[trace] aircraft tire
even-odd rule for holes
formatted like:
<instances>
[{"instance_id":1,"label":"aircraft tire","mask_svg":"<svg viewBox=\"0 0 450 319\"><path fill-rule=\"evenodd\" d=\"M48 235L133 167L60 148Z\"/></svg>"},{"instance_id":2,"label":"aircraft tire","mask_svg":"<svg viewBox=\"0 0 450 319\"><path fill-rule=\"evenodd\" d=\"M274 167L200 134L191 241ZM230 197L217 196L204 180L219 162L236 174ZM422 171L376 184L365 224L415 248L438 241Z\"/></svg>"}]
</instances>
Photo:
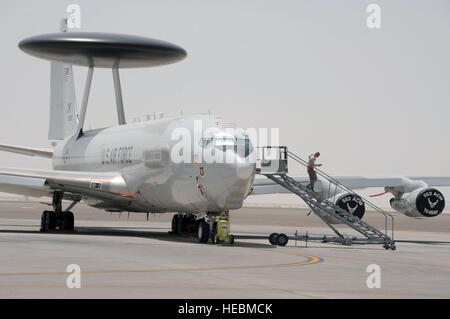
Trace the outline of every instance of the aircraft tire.
<instances>
[{"instance_id":1,"label":"aircraft tire","mask_svg":"<svg viewBox=\"0 0 450 319\"><path fill-rule=\"evenodd\" d=\"M56 227L56 215L54 212L50 211L44 211L41 218L41 224L40 231L42 232L46 232L49 230L55 229Z\"/></svg>"},{"instance_id":2,"label":"aircraft tire","mask_svg":"<svg viewBox=\"0 0 450 319\"><path fill-rule=\"evenodd\" d=\"M183 215L178 215L177 232L177 234L180 234L184 232L185 230L186 221L186 217Z\"/></svg>"},{"instance_id":3,"label":"aircraft tire","mask_svg":"<svg viewBox=\"0 0 450 319\"><path fill-rule=\"evenodd\" d=\"M178 221L179 217L178 214L175 214L172 219L171 228L173 234L178 234Z\"/></svg>"},{"instance_id":4,"label":"aircraft tire","mask_svg":"<svg viewBox=\"0 0 450 319\"><path fill-rule=\"evenodd\" d=\"M210 237L212 242L215 242L216 237L217 233L217 222L214 222L212 228L211 232L210 233Z\"/></svg>"},{"instance_id":5,"label":"aircraft tire","mask_svg":"<svg viewBox=\"0 0 450 319\"><path fill-rule=\"evenodd\" d=\"M47 225L46 229L48 230L52 230L56 229L57 223L57 217L56 213L52 211L48 211L47 220Z\"/></svg>"},{"instance_id":6,"label":"aircraft tire","mask_svg":"<svg viewBox=\"0 0 450 319\"><path fill-rule=\"evenodd\" d=\"M44 232L48 231L47 225L48 213L49 213L48 211L44 211L42 214L41 219L41 224L40 231L43 232Z\"/></svg>"},{"instance_id":7,"label":"aircraft tire","mask_svg":"<svg viewBox=\"0 0 450 319\"><path fill-rule=\"evenodd\" d=\"M74 230L74 216L72 212L68 211L68 212L63 213L63 224L61 228L61 229L66 230Z\"/></svg>"},{"instance_id":8,"label":"aircraft tire","mask_svg":"<svg viewBox=\"0 0 450 319\"><path fill-rule=\"evenodd\" d=\"M200 222L200 220L195 220L193 223L193 234L197 234Z\"/></svg>"},{"instance_id":9,"label":"aircraft tire","mask_svg":"<svg viewBox=\"0 0 450 319\"><path fill-rule=\"evenodd\" d=\"M210 235L210 231L208 223L203 220L201 221L200 221L197 234L198 235L198 239L200 243L207 243L209 239Z\"/></svg>"}]
</instances>

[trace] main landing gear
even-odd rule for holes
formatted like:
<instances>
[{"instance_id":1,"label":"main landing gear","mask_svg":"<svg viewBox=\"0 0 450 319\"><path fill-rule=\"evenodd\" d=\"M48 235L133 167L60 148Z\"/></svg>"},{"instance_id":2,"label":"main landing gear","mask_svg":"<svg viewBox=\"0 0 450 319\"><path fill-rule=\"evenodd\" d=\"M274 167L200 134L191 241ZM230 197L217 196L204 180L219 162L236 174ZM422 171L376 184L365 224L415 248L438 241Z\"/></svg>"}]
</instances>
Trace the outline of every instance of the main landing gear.
<instances>
[{"instance_id":1,"label":"main landing gear","mask_svg":"<svg viewBox=\"0 0 450 319\"><path fill-rule=\"evenodd\" d=\"M217 220L218 214L214 213L207 213L204 218L197 219L194 215L175 214L172 219L171 232L173 234L178 234L197 235L198 241L201 243L207 243L209 242L221 244L226 243L232 245L234 242L234 236L229 234L229 215L227 211L226 215L221 214L219 221L221 225L221 228L218 233L218 224ZM226 216L226 219L222 217Z\"/></svg>"},{"instance_id":2,"label":"main landing gear","mask_svg":"<svg viewBox=\"0 0 450 319\"><path fill-rule=\"evenodd\" d=\"M175 214L172 219L171 232L173 234L192 233L196 233L197 231L196 227L198 227L196 224L195 216L193 215L189 215Z\"/></svg>"},{"instance_id":3,"label":"main landing gear","mask_svg":"<svg viewBox=\"0 0 450 319\"><path fill-rule=\"evenodd\" d=\"M63 193L56 190L53 194L53 198L52 202L53 206L53 211L44 211L41 218L41 224L40 231L45 232L57 229L61 230L74 231L74 217L73 213L69 211L78 201L74 201L64 212L62 209L62 203Z\"/></svg>"}]
</instances>

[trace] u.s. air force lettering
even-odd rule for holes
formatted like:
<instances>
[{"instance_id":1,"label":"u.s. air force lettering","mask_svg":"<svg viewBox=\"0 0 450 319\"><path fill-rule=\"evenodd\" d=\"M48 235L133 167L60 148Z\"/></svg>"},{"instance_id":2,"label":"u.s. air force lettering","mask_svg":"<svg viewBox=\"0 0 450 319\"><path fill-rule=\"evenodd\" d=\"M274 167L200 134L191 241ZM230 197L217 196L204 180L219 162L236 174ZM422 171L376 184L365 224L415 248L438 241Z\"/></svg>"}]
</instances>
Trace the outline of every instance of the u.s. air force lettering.
<instances>
[{"instance_id":1,"label":"u.s. air force lettering","mask_svg":"<svg viewBox=\"0 0 450 319\"><path fill-rule=\"evenodd\" d=\"M103 148L101 151L101 161L102 165L109 164L128 164L132 163L132 154L133 146L123 146L119 147Z\"/></svg>"}]
</instances>

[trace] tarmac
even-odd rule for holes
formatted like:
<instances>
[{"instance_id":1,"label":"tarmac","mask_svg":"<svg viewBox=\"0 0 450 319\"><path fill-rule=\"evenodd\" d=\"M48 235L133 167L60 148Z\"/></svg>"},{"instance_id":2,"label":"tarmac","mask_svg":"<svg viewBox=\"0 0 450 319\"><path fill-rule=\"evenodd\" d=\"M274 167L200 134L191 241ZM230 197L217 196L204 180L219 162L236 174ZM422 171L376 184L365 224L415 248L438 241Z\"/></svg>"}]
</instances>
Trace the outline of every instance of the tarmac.
<instances>
[{"instance_id":1,"label":"tarmac","mask_svg":"<svg viewBox=\"0 0 450 319\"><path fill-rule=\"evenodd\" d=\"M79 203L74 209L76 231L43 233L39 231L41 214L47 205L32 201L0 201L0 298L267 298L450 298L450 214L446 213L432 219L414 219L395 213L395 229L396 251L386 250L380 245L358 245L346 246L328 243L296 241L292 237L286 247L272 246L266 239L271 232L284 233L291 237L296 233L304 235L333 235L315 215L307 216L308 210L298 209L248 207L232 212L232 233L238 237L234 246L222 246L211 244L200 244L194 236L169 234L172 214L150 215L148 222L145 214L110 214ZM66 267L74 263L80 267L80 288L68 288L67 283L70 274ZM364 220L380 229L384 229L383 219L372 212L366 212ZM371 267L379 266L380 275L374 282ZM353 235L352 231L339 227L344 234ZM379 288L369 284L379 282Z\"/></svg>"}]
</instances>

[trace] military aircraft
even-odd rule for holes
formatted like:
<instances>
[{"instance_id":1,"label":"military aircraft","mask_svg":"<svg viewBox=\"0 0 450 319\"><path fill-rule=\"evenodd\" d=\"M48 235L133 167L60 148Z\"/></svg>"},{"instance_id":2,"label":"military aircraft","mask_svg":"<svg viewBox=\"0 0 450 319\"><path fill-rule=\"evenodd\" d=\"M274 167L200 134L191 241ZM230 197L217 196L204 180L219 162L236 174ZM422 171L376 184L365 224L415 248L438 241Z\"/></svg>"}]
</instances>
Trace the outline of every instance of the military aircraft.
<instances>
[{"instance_id":1,"label":"military aircraft","mask_svg":"<svg viewBox=\"0 0 450 319\"><path fill-rule=\"evenodd\" d=\"M51 94L49 132L49 140L60 140L54 149L41 149L9 145L0 145L0 150L32 156L44 157L52 160L53 170L44 170L0 168L0 191L35 197L51 197L53 210L43 211L41 222L41 232L55 229L74 230L74 215L70 210L82 200L90 206L112 212L159 213L173 212L172 233L189 231L197 233L200 243L206 243L215 231L216 217L223 212L241 208L246 197L250 194L279 193L287 190L267 178L261 177L256 178L256 162L252 156L255 149L246 133L232 133L228 131L230 121L208 114L185 115L155 118L149 121L133 123L126 123L123 106L119 75L119 68L128 68L158 66L179 61L186 57L186 51L171 43L142 37L102 33L80 32L61 32L31 37L20 42L19 47L28 54L51 61ZM337 177L341 182L351 188L384 187L395 196L391 201L392 207L411 216L435 217L443 211L445 204L443 194L431 186L450 186L450 178L362 177ZM84 124L93 72L96 67L112 69L119 125L100 129L84 130ZM319 195L341 205L350 212L362 218L363 208L354 195L350 200L345 192L333 193L333 199L327 190L327 181L319 179ZM80 111L78 111L75 97L72 64L89 67ZM177 150L184 135L189 141L182 150ZM63 200L71 201L70 205L63 207ZM174 154L183 158L182 162L174 159ZM307 182L306 178L298 177L298 181ZM216 158L227 158L217 162ZM197 133L199 125L203 128Z\"/></svg>"}]
</instances>

